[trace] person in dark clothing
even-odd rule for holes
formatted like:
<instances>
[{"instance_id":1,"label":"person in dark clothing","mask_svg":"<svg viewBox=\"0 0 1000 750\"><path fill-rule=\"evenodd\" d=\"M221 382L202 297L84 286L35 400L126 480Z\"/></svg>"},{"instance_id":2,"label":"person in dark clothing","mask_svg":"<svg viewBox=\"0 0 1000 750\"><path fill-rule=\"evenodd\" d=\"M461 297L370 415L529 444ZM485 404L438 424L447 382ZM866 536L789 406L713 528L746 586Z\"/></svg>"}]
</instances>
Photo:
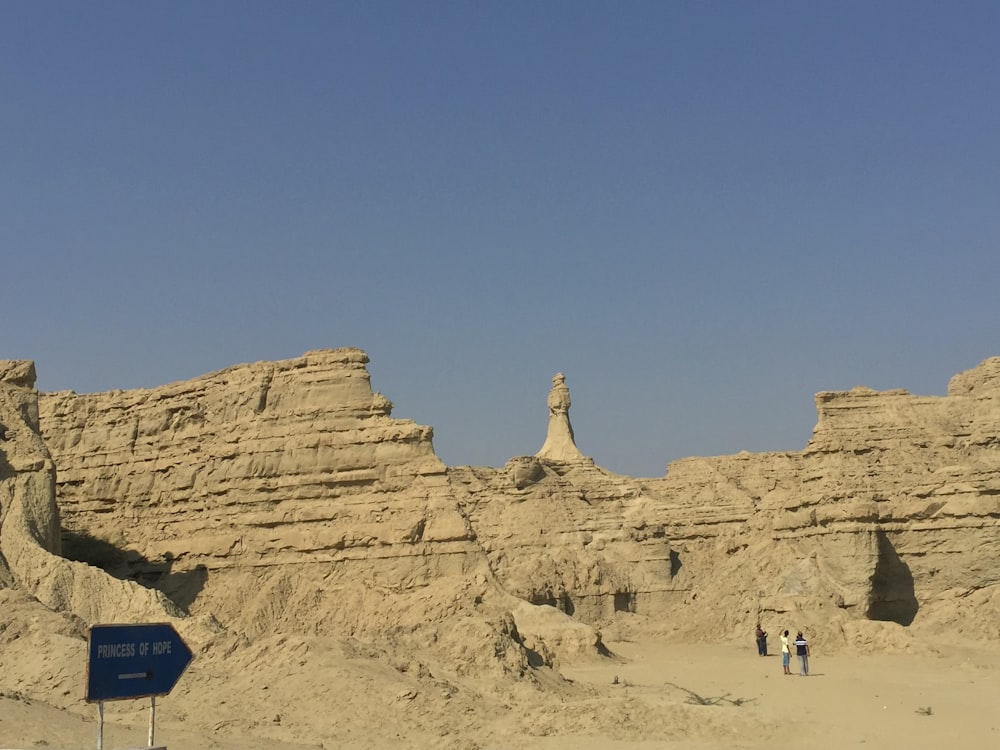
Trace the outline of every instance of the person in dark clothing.
<instances>
[{"instance_id":1,"label":"person in dark clothing","mask_svg":"<svg viewBox=\"0 0 1000 750\"><path fill-rule=\"evenodd\" d=\"M755 635L759 656L767 656L767 634L761 627L759 622L756 627Z\"/></svg>"},{"instance_id":2,"label":"person in dark clothing","mask_svg":"<svg viewBox=\"0 0 1000 750\"><path fill-rule=\"evenodd\" d=\"M808 642L804 637L802 632L798 632L795 639L794 644L800 665L800 676L808 676L809 672L809 662L810 648Z\"/></svg>"}]
</instances>

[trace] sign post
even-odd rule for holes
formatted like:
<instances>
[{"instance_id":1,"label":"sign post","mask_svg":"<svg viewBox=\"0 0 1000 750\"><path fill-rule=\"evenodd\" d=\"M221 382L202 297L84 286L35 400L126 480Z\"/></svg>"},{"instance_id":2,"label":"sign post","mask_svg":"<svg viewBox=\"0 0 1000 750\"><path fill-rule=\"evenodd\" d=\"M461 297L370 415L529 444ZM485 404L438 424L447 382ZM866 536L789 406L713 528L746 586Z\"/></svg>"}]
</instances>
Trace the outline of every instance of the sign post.
<instances>
[{"instance_id":1,"label":"sign post","mask_svg":"<svg viewBox=\"0 0 1000 750\"><path fill-rule=\"evenodd\" d=\"M89 655L85 701L98 703L99 720L97 750L103 750L103 701L108 700L120 700L145 697L151 697L148 746L152 747L154 739L155 709L155 696L169 694L194 656L172 625L166 623L125 625L113 624L91 626L88 647Z\"/></svg>"},{"instance_id":2,"label":"sign post","mask_svg":"<svg viewBox=\"0 0 1000 750\"><path fill-rule=\"evenodd\" d=\"M151 696L151 700L149 718L148 743L148 747L152 748L154 741L155 713L156 697L155 695Z\"/></svg>"}]
</instances>

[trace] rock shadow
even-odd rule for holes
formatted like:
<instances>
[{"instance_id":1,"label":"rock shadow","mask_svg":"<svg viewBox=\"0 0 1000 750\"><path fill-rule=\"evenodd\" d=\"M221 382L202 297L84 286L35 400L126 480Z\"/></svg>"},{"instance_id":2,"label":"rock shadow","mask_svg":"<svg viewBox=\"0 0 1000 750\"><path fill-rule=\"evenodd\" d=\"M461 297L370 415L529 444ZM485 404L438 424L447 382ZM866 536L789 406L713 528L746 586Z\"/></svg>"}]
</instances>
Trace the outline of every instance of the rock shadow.
<instances>
[{"instance_id":1,"label":"rock shadow","mask_svg":"<svg viewBox=\"0 0 1000 750\"><path fill-rule=\"evenodd\" d=\"M576 606L568 594L564 593L557 597L553 596L536 596L529 599L530 604L553 607L572 617L576 610Z\"/></svg>"},{"instance_id":2,"label":"rock shadow","mask_svg":"<svg viewBox=\"0 0 1000 750\"><path fill-rule=\"evenodd\" d=\"M683 564L677 551L671 549L669 554L670 564L670 575L672 579L677 576L683 566Z\"/></svg>"},{"instance_id":3,"label":"rock shadow","mask_svg":"<svg viewBox=\"0 0 1000 750\"><path fill-rule=\"evenodd\" d=\"M106 540L94 536L84 531L78 531L62 528L61 535L62 556L67 559L88 564L101 569L117 578L128 578L120 574L126 562L126 551Z\"/></svg>"},{"instance_id":4,"label":"rock shadow","mask_svg":"<svg viewBox=\"0 0 1000 750\"><path fill-rule=\"evenodd\" d=\"M866 616L872 620L895 622L904 626L911 625L919 608L914 589L914 581L910 569L899 556L887 534L879 529L876 533L878 548L878 558L872 580L872 600Z\"/></svg>"},{"instance_id":5,"label":"rock shadow","mask_svg":"<svg viewBox=\"0 0 1000 750\"><path fill-rule=\"evenodd\" d=\"M187 612L207 583L208 577L208 570L205 565L199 564L193 569L185 571L174 571L169 568L162 573L156 587L173 602Z\"/></svg>"},{"instance_id":6,"label":"rock shadow","mask_svg":"<svg viewBox=\"0 0 1000 750\"><path fill-rule=\"evenodd\" d=\"M67 559L84 563L101 569L110 575L121 580L131 580L146 588L158 590L184 611L188 611L207 582L208 572L204 565L199 565L192 570L174 571L175 556L168 552L159 560L150 560L133 550L124 549L107 540L96 537L86 532L62 528L62 555Z\"/></svg>"},{"instance_id":7,"label":"rock shadow","mask_svg":"<svg viewBox=\"0 0 1000 750\"><path fill-rule=\"evenodd\" d=\"M614 601L613 603L615 612L629 612L634 613L636 610L636 598L634 592L619 592L614 594Z\"/></svg>"},{"instance_id":8,"label":"rock shadow","mask_svg":"<svg viewBox=\"0 0 1000 750\"><path fill-rule=\"evenodd\" d=\"M0 479L6 479L11 477L16 473L7 458L6 452L2 449L0 449ZM4 428L0 425L0 429Z\"/></svg>"}]
</instances>

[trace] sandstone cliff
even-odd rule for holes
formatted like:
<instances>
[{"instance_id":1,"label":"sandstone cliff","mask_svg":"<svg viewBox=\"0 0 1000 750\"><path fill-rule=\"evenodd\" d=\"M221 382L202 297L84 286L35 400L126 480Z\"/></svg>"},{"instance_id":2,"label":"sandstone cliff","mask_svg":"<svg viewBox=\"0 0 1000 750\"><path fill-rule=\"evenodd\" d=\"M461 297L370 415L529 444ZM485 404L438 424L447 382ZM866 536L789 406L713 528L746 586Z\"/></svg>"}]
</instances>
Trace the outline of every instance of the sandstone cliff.
<instances>
[{"instance_id":1,"label":"sandstone cliff","mask_svg":"<svg viewBox=\"0 0 1000 750\"><path fill-rule=\"evenodd\" d=\"M605 651L599 629L618 642L636 632L689 639L750 641L753 624L805 628L826 654L836 649L932 650L952 637L1000 640L1000 507L1000 357L954 377L944 398L863 389L817 394L818 425L803 451L683 459L660 478L631 478L610 473L574 449L567 392L550 411L561 449L512 458L504 467L445 467L434 454L431 429L392 417L389 400L372 391L363 351L340 348L285 361L242 365L162 388L94 394L36 393L31 362L0 362L0 693L30 696L79 712L88 624L173 619L198 654L182 689L169 696L181 722L241 736L357 739L376 705L420 704L419 711L386 714L376 734L389 743L409 736L411 746L468 747L462 739L441 742L458 727L480 737L485 714L534 705L543 694L556 703L581 700L589 717L593 698L546 667ZM317 701L349 711L331 725Z\"/></svg>"},{"instance_id":2,"label":"sandstone cliff","mask_svg":"<svg viewBox=\"0 0 1000 750\"><path fill-rule=\"evenodd\" d=\"M113 617L164 618L177 610L162 594L111 577L99 569L61 558L60 524L55 492L55 465L39 434L38 393L34 390L35 372L33 363L22 361L0 361L0 587L15 588L30 595L52 609L71 613L91 622Z\"/></svg>"},{"instance_id":3,"label":"sandstone cliff","mask_svg":"<svg viewBox=\"0 0 1000 750\"><path fill-rule=\"evenodd\" d=\"M118 576L156 588L192 614L211 615L231 631L252 639L276 632L403 639L422 652L430 642L454 664L498 661L505 670L524 671L528 660L509 612L518 604L498 586L464 509L456 502L445 467L433 452L431 429L391 417L392 403L371 389L365 353L356 349L312 352L293 360L239 366L157 389L84 395L57 393L42 396L43 436L60 466L58 488L68 546L106 552L97 562ZM469 631L457 639L450 625L465 620Z\"/></svg>"},{"instance_id":4,"label":"sandstone cliff","mask_svg":"<svg viewBox=\"0 0 1000 750\"><path fill-rule=\"evenodd\" d=\"M51 508L37 549L59 551L52 523L51 456L59 470L55 487L68 554L100 564L133 590L138 580L192 614L209 614L246 637L285 632L404 638L415 642L450 638L442 624L463 621L482 630L481 642L501 642L510 664L601 647L592 628L577 629L568 617L532 627L535 605L550 604L583 625L607 628L619 612L648 616L664 630L742 638L757 618L792 617L842 641L870 621L983 631L983 622L970 620L971 605L995 599L1000 546L997 470L1000 427L1000 358L955 377L945 398L865 390L817 394L818 424L804 451L684 459L661 478L632 479L607 472L587 458L516 457L503 467L445 467L433 453L431 428L392 418L389 400L372 391L363 351L345 349L313 352L293 360L245 365L155 389L94 394L42 393L36 457L15 472L22 487L29 485L29 465L43 472L30 496ZM3 555L18 555L13 541L4 536ZM464 648L455 642L443 650L453 656ZM20 382L21 399L34 392ZM9 563L0 574L16 578Z\"/></svg>"}]
</instances>

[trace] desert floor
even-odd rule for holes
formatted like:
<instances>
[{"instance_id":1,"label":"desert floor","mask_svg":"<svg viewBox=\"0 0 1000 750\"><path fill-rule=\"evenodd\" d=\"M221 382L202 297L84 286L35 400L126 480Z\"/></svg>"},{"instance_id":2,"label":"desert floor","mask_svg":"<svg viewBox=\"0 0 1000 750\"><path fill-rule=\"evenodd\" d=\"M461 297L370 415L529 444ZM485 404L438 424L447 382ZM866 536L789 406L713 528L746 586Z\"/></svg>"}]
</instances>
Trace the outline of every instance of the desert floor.
<instances>
[{"instance_id":1,"label":"desert floor","mask_svg":"<svg viewBox=\"0 0 1000 750\"><path fill-rule=\"evenodd\" d=\"M473 737L464 729L432 746L478 750L523 750L654 748L701 750L743 749L800 750L861 747L974 750L1000 747L1000 651L993 644L984 650L968 644L945 649L939 654L813 655L810 677L783 676L780 655L758 657L752 645L689 645L639 640L608 643L614 657L563 665L560 672L571 681L571 689L521 705L513 697L509 709L478 725ZM17 696L0 697L0 748L78 750L96 747L96 707L83 705L76 714ZM348 745L327 740L288 742L240 734L230 728L226 734L194 730L190 724L169 720L171 695L159 699L156 744L175 750L302 750L306 748L381 747L377 732L371 738L357 737ZM105 722L104 749L112 750L145 746L147 713L138 706L130 716L117 715ZM373 724L386 705L371 705ZM336 707L327 707L336 722Z\"/></svg>"}]
</instances>

